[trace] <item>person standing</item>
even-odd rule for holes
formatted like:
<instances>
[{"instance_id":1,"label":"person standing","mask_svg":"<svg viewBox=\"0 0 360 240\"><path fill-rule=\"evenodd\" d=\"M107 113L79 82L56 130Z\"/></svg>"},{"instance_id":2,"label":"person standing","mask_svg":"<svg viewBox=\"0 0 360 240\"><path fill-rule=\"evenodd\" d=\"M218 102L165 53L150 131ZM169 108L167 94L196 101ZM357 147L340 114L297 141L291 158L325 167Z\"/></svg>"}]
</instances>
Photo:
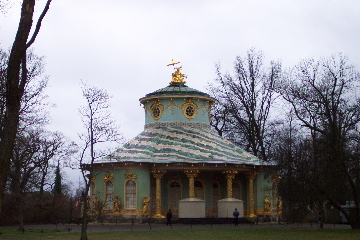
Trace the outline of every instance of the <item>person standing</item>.
<instances>
[{"instance_id":1,"label":"person standing","mask_svg":"<svg viewBox=\"0 0 360 240\"><path fill-rule=\"evenodd\" d=\"M237 226L238 224L239 211L238 211L236 207L234 213L233 211L234 221L234 225Z\"/></svg>"},{"instance_id":2,"label":"person standing","mask_svg":"<svg viewBox=\"0 0 360 240\"><path fill-rule=\"evenodd\" d=\"M172 226L172 213L170 208L167 214L167 225L168 225Z\"/></svg>"}]
</instances>

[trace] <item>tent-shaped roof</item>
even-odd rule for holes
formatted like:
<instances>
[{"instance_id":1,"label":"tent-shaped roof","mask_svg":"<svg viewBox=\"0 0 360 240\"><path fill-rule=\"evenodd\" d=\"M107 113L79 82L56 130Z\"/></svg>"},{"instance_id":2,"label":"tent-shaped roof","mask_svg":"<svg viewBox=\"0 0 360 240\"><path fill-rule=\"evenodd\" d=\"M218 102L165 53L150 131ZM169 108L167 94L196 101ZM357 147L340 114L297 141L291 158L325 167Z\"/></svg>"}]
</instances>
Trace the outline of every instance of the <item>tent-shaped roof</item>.
<instances>
[{"instance_id":1,"label":"tent-shaped roof","mask_svg":"<svg viewBox=\"0 0 360 240\"><path fill-rule=\"evenodd\" d=\"M223 163L232 164L238 164L261 165L260 160L251 154L243 150L229 141L222 138L208 128L189 126L171 126L169 127L155 127L146 129L107 158L98 161L95 163L125 162L160 163L210 163L219 164Z\"/></svg>"}]
</instances>

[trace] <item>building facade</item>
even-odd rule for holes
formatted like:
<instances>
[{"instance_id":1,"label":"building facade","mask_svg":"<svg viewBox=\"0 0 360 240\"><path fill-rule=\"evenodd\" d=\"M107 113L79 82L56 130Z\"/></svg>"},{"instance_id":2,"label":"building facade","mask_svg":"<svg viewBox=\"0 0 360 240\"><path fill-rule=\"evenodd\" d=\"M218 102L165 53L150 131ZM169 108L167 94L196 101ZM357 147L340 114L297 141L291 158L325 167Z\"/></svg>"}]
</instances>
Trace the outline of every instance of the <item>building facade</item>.
<instances>
[{"instance_id":1,"label":"building facade","mask_svg":"<svg viewBox=\"0 0 360 240\"><path fill-rule=\"evenodd\" d=\"M148 94L140 100L145 112L145 122L144 131L106 158L96 161L92 167L86 165L85 168L92 171L89 201L89 214L97 214L101 212L122 218L146 217L163 218L170 208L174 217L232 217L233 206L241 210L240 216L252 218L262 215L275 215L281 212L281 201L276 194L276 178L271 178L267 172L270 167L262 163L259 159L230 142L222 138L212 131L210 125L210 113L211 107L215 100L207 94L188 87L185 83L185 77L180 68L175 68L170 84L166 87ZM169 65L175 65L174 61Z\"/></svg>"}]
</instances>

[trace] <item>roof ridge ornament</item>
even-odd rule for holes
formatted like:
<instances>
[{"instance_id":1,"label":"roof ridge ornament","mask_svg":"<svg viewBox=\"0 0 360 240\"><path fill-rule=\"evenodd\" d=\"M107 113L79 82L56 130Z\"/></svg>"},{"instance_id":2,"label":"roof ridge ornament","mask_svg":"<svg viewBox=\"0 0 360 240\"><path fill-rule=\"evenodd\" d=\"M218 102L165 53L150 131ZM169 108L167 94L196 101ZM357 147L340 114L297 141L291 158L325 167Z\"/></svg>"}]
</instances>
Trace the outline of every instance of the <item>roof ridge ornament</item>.
<instances>
[{"instance_id":1,"label":"roof ridge ornament","mask_svg":"<svg viewBox=\"0 0 360 240\"><path fill-rule=\"evenodd\" d=\"M172 59L171 62L166 66L174 66L175 73L172 73L172 81L168 84L185 84L184 78L187 78L187 75L184 74L179 71L182 70L182 66L177 68L176 69L175 65L181 63L178 61L176 61Z\"/></svg>"}]
</instances>

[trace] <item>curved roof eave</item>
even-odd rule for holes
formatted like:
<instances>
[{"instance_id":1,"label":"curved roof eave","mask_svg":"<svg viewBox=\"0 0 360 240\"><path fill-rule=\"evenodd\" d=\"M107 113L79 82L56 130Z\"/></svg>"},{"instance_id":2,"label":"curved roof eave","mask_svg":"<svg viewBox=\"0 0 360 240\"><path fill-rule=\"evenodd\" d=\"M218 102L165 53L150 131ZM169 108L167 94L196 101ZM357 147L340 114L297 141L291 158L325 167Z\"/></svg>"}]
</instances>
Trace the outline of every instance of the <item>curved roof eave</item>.
<instances>
[{"instance_id":1,"label":"curved roof eave","mask_svg":"<svg viewBox=\"0 0 360 240\"><path fill-rule=\"evenodd\" d=\"M123 162L163 163L201 163L220 164L224 163L233 164L264 165L259 159L230 142L222 138L210 130L205 128L199 128L187 126L181 127L171 127L147 128L141 133L112 154L110 157L96 161L96 163Z\"/></svg>"}]
</instances>

